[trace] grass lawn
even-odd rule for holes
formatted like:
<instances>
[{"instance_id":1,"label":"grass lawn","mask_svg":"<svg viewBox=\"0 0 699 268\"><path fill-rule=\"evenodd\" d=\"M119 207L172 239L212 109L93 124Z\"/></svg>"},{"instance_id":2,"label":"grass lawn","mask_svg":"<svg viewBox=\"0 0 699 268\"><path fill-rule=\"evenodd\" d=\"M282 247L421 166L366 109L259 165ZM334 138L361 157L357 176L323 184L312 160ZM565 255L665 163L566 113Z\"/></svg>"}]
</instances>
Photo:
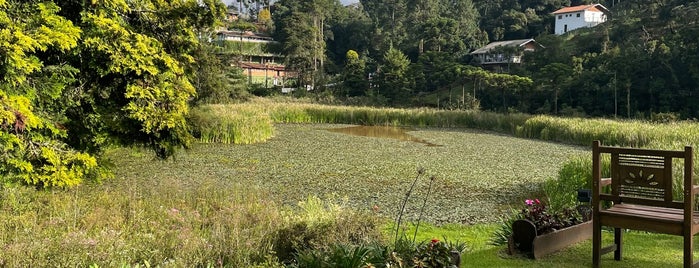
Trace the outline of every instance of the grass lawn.
<instances>
[{"instance_id":1,"label":"grass lawn","mask_svg":"<svg viewBox=\"0 0 699 268\"><path fill-rule=\"evenodd\" d=\"M487 244L488 237L484 236L495 230L496 224L479 224L470 226L460 225L445 225L440 227L430 226L421 226L417 237L418 241L428 239L445 237L451 241L457 240L466 242L469 246L469 251L462 255L462 267L569 267L592 267L592 240L584 241L538 260L532 260L522 256L512 256L507 254L505 247L496 247ZM602 267L628 268L647 267L682 267L682 237L631 231L624 234L624 255L622 261L614 261L611 253L602 256ZM604 245L611 244L613 236L612 232L603 232ZM693 258L698 258L699 254L695 253ZM414 234L410 229L407 233Z\"/></svg>"},{"instance_id":2,"label":"grass lawn","mask_svg":"<svg viewBox=\"0 0 699 268\"><path fill-rule=\"evenodd\" d=\"M117 183L138 178L155 181L165 178L175 178L182 181L194 181L205 178L258 187L269 191L272 199L294 204L310 195L339 200L345 198L351 207L368 209L377 204L380 214L392 217L397 213L398 204L413 181L418 168L426 168L426 176L418 181L412 202L407 206L406 215L409 220L416 220L429 182L429 175L436 177L423 219L433 223L491 223L514 205L518 206L526 198L533 198L544 180L555 177L560 166L569 156L586 152L583 148L468 130L444 130L424 129L408 132L418 138L439 145L431 147L421 143L381 138L355 136L327 131L328 128L347 127L343 125L288 124L276 126L276 136L266 143L249 145L200 144L190 150L177 155L174 160L163 162L153 160L151 154L138 154L125 149L115 152Z\"/></svg>"}]
</instances>

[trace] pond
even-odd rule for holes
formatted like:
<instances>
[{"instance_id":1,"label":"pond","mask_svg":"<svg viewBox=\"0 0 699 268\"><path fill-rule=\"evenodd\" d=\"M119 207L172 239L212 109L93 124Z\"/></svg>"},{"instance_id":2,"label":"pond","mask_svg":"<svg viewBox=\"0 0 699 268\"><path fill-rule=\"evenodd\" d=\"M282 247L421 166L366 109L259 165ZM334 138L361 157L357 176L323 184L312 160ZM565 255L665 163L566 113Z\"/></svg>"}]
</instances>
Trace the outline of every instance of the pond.
<instances>
[{"instance_id":1,"label":"pond","mask_svg":"<svg viewBox=\"0 0 699 268\"><path fill-rule=\"evenodd\" d=\"M415 181L417 169L424 168L427 173L416 181L404 215L406 220L418 220L422 205L426 204L423 220L434 223L470 223L497 222L499 216L522 204L524 199L538 198L541 183L556 176L562 164L571 156L589 152L588 148L517 138L490 132L462 129L436 129L420 128L410 129L323 124L275 124L275 137L264 143L248 145L197 144L168 161L158 161L150 154L133 154L123 149L114 156L116 181L125 183L137 179L137 185L152 185L162 181L175 180L184 185L220 184L263 189L266 198L292 206L312 195L333 200L359 210L369 210L376 205L380 215L394 217L406 193ZM431 176L437 178L430 187Z\"/></svg>"},{"instance_id":2,"label":"pond","mask_svg":"<svg viewBox=\"0 0 699 268\"><path fill-rule=\"evenodd\" d=\"M429 142L423 139L419 139L407 133L413 129L402 128L400 127L380 126L349 126L351 127L338 128L334 128L328 129L328 131L358 136L395 139L405 141L421 143L431 147L442 146L437 144Z\"/></svg>"}]
</instances>

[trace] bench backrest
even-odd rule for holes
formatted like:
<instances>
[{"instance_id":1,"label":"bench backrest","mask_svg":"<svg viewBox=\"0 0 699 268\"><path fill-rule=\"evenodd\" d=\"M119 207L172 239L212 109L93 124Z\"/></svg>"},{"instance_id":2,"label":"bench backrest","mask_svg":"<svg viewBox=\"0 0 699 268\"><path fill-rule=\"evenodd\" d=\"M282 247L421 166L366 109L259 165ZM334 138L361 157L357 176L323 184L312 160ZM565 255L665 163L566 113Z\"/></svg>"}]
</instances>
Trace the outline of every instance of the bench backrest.
<instances>
[{"instance_id":1,"label":"bench backrest","mask_svg":"<svg viewBox=\"0 0 699 268\"><path fill-rule=\"evenodd\" d=\"M631 203L645 205L679 208L684 208L684 202L673 200L673 160L678 159L683 160L685 166L690 165L684 169L684 187L690 189L693 183L691 171L692 159L692 147L685 147L685 151L658 150L601 146L600 141L594 141L593 146L593 183L600 180L601 172L600 158L602 154L609 154L611 159L611 193L605 194L598 192L600 200L611 201L617 203Z\"/></svg>"}]
</instances>

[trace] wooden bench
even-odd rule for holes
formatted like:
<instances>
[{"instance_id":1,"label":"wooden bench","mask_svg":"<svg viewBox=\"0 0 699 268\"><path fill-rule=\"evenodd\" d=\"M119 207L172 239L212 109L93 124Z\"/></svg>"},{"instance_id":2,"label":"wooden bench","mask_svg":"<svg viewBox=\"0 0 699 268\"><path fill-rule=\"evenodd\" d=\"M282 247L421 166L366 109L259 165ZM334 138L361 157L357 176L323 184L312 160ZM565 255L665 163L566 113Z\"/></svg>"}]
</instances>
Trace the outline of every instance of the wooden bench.
<instances>
[{"instance_id":1,"label":"wooden bench","mask_svg":"<svg viewBox=\"0 0 699 268\"><path fill-rule=\"evenodd\" d=\"M699 267L699 263L693 264L693 237L699 230L699 214L694 211L694 196L699 190L693 180L693 148L688 146L682 151L653 150L602 146L599 141L593 141L593 193L592 197L593 217L593 267L599 267L602 254L614 252L614 260L622 260L622 229L633 229L682 236L684 241L684 267ZM673 200L673 159L683 159L683 200ZM601 232L602 226L614 227L614 244L605 248L601 248ZM611 159L610 169L611 178L601 178L602 170L601 155L610 155ZM611 193L603 193L602 188L607 185L611 185ZM602 201L608 201L612 206L605 209Z\"/></svg>"}]
</instances>

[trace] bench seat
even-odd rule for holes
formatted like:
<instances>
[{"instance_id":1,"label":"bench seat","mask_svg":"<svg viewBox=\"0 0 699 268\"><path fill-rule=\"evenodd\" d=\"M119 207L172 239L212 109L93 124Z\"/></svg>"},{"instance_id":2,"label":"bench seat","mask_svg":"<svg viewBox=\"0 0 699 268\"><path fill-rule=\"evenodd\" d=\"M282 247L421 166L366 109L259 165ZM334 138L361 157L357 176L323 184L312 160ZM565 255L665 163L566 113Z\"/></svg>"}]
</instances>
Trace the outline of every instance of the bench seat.
<instances>
[{"instance_id":1,"label":"bench seat","mask_svg":"<svg viewBox=\"0 0 699 268\"><path fill-rule=\"evenodd\" d=\"M602 216L600 219L602 225L610 225L626 229L630 229L663 233L683 236L683 229L684 213L683 209L649 206L633 204L617 204L610 208L599 212ZM699 214L694 214L692 222L695 225L699 224ZM696 229L691 233L696 233Z\"/></svg>"}]
</instances>

